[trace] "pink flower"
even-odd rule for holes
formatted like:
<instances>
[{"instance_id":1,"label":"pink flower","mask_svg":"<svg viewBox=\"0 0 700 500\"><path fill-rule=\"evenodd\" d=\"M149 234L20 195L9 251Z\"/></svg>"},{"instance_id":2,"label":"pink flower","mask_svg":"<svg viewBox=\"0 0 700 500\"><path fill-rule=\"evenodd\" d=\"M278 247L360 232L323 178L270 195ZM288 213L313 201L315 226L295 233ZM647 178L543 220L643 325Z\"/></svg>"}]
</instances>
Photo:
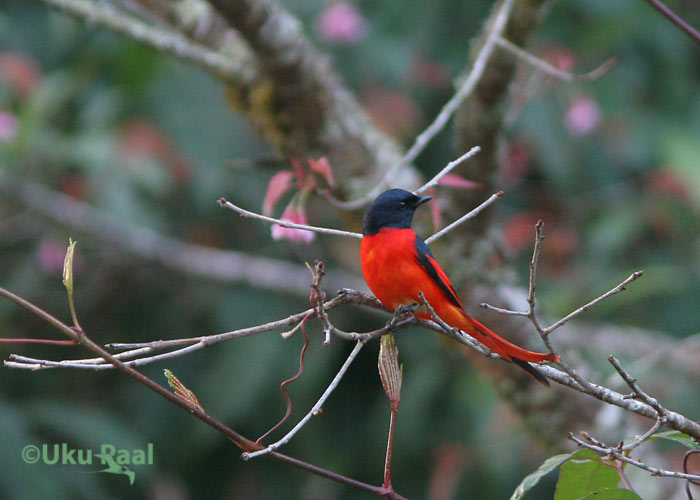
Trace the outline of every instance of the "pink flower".
<instances>
[{"instance_id":1,"label":"pink flower","mask_svg":"<svg viewBox=\"0 0 700 500\"><path fill-rule=\"evenodd\" d=\"M41 76L39 67L36 62L19 53L8 52L0 53L0 78L6 82L19 96L25 98L32 94L38 85Z\"/></svg>"},{"instance_id":2,"label":"pink flower","mask_svg":"<svg viewBox=\"0 0 700 500\"><path fill-rule=\"evenodd\" d=\"M324 156L317 160L309 157L307 161L310 167L311 171L320 174L326 181L329 186L332 187L334 186L334 180L331 166L328 159Z\"/></svg>"},{"instance_id":3,"label":"pink flower","mask_svg":"<svg viewBox=\"0 0 700 500\"><path fill-rule=\"evenodd\" d=\"M270 181L263 202L263 214L267 216L271 215L276 204L283 195L293 187L294 173L290 171L280 171L273 176Z\"/></svg>"},{"instance_id":4,"label":"pink flower","mask_svg":"<svg viewBox=\"0 0 700 500\"><path fill-rule=\"evenodd\" d=\"M483 184L473 181L464 178L458 175L454 174L446 174L438 183L441 185L453 187L463 189L483 189Z\"/></svg>"},{"instance_id":5,"label":"pink flower","mask_svg":"<svg viewBox=\"0 0 700 500\"><path fill-rule=\"evenodd\" d=\"M314 240L314 232L301 229L284 227L276 224L272 226L272 238L276 240L287 239L297 243L309 243ZM306 225L308 224L303 206L297 204L294 198L285 209L280 219L283 221Z\"/></svg>"},{"instance_id":6,"label":"pink flower","mask_svg":"<svg viewBox=\"0 0 700 500\"><path fill-rule=\"evenodd\" d=\"M358 42L366 37L368 30L366 21L355 7L351 3L340 2L327 8L316 20L316 28L321 38L330 43L343 44L352 44Z\"/></svg>"},{"instance_id":7,"label":"pink flower","mask_svg":"<svg viewBox=\"0 0 700 500\"><path fill-rule=\"evenodd\" d=\"M576 98L571 103L565 117L565 123L566 127L571 134L577 136L583 136L593 131L600 124L601 118L601 114L597 102L589 98Z\"/></svg>"},{"instance_id":8,"label":"pink flower","mask_svg":"<svg viewBox=\"0 0 700 500\"><path fill-rule=\"evenodd\" d=\"M15 137L17 133L18 129L18 120L16 116L12 113L3 111L0 111L0 144L12 141Z\"/></svg>"}]
</instances>

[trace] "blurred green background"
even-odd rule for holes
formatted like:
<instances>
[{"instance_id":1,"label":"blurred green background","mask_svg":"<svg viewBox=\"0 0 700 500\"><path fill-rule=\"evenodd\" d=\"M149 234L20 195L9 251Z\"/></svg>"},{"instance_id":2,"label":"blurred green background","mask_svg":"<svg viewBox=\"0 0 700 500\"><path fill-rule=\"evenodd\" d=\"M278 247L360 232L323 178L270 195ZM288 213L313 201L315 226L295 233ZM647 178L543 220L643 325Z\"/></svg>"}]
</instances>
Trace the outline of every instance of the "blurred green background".
<instances>
[{"instance_id":1,"label":"blurred green background","mask_svg":"<svg viewBox=\"0 0 700 500\"><path fill-rule=\"evenodd\" d=\"M271 240L269 225L237 217L215 204L220 196L258 212L269 180L283 165L243 118L227 106L222 85L201 71L31 2L1 0L0 17L0 284L68 321L69 315L60 275L67 238L77 239L76 300L81 324L97 342L134 342L217 333L286 317L308 307L307 296L190 275L143 258L92 233L75 230L40 212L20 193L33 182L86 203L116 220L186 242L244 252L299 264L321 258L329 272L360 274L358 246L323 236L308 245ZM565 69L584 73L614 56L618 63L600 80L566 84L525 68L517 80L508 123L508 154L500 185L508 194L497 207L505 256L525 278L536 219L544 218L548 237L542 258L539 301L548 314L558 318L614 285L638 268L647 275L627 292L586 313L587 323L638 327L678 341L698 333L700 314L700 57L699 47L644 2L557 2L532 41L532 52ZM367 496L265 458L243 463L236 447L209 428L118 373L65 370L26 371L0 369L0 498L299 499L353 499ZM531 442L514 415L464 358L430 333L417 331L398 340L405 376L395 445L394 486L408 498L508 498L517 484L549 454L573 449L564 441L546 446ZM470 42L488 13L491 1L355 2L360 24L344 39L332 30L331 3L302 0L286 3L384 130L408 145L451 95L453 80L464 68ZM278 385L297 370L301 336L284 341L274 332L216 345L188 356L143 367L143 372L164 384L163 368L171 369L196 394L207 412L249 437L258 437L280 418L285 408ZM287 453L375 485L381 482L389 407L376 373L377 342L364 350L322 412L284 449ZM80 473L69 466L26 465L19 457L25 444L60 443L91 449L104 442L131 449L154 443L156 464L138 467L133 487L124 476ZM323 348L319 326L312 324L305 376L291 387L295 422L316 400L353 346L338 339ZM700 414L700 363L682 367L661 366L666 377L647 385L667 406L692 416ZM8 301L0 301L0 337L59 338L59 333ZM447 127L418 159L417 165L428 177L454 158L452 131ZM16 353L55 360L85 355L75 347L0 344L0 358ZM338 327L358 331L380 327L384 317L346 308L331 315ZM311 224L339 226L343 223L316 198L308 209ZM698 1L668 2L693 25L700 26ZM531 494L531 499L552 497L554 474ZM593 362L602 381L611 374L603 356ZM659 366L639 374L650 380Z\"/></svg>"}]
</instances>

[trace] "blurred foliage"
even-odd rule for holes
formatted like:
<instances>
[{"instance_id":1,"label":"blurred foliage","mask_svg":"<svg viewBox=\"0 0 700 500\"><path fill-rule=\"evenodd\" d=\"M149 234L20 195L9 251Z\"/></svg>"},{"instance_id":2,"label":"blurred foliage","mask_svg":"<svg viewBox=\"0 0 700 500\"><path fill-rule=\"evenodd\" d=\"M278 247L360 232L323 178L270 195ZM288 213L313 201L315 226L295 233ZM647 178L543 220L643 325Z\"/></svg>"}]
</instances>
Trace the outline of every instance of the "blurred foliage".
<instances>
[{"instance_id":1,"label":"blurred foliage","mask_svg":"<svg viewBox=\"0 0 700 500\"><path fill-rule=\"evenodd\" d=\"M500 182L508 194L499 205L504 250L524 277L537 218L545 220L546 241L542 257L540 301L547 314L557 318L613 286L637 268L645 268L645 278L626 292L586 313L586 320L637 326L679 339L697 333L700 322L700 53L690 40L643 2L556 2L532 44L533 53L575 72L586 72L614 55L618 63L599 81L564 84L524 68L513 90L515 99L509 118L506 168ZM118 219L185 241L298 262L324 259L329 273L341 266L359 270L357 247L319 238L309 246L271 241L269 227L222 211L215 202L221 196L259 212L268 180L282 166L241 116L226 107L220 84L201 71L30 2L0 0L0 182L33 181L81 200ZM361 494L264 458L243 464L237 449L213 431L121 375L106 372L48 371L32 372L2 369L0 375L0 498L280 499L352 499ZM0 283L67 321L69 316L60 270L69 236L77 239L75 297L81 324L97 342L133 342L216 333L281 318L308 307L306 298L199 279L140 259L32 213L8 189L0 200ZM439 485L456 489L454 498L505 499L545 455L538 445L530 443L510 411L461 356L424 331L396 337L405 374L395 445L394 485L410 498L424 498ZM321 16L331 5L311 0L287 2L383 128L408 144L451 95L453 81L464 68L470 43L493 2L451 0L356 3L366 31L353 43L340 43L322 29ZM272 333L221 344L186 357L144 367L143 372L164 384L163 368L171 368L211 414L249 437L259 436L285 412L278 384L296 371L301 338L284 341ZM375 342L363 351L323 411L285 449L288 453L367 482L380 483L389 409L377 375ZM111 443L127 449L155 444L156 464L137 468L134 487L122 476L77 473L69 466L26 465L19 457L24 445L65 442L76 448ZM313 404L352 347L336 339L329 348L320 346L318 326L313 327L305 375L290 388L297 419ZM59 334L11 303L0 300L0 337L55 337ZM662 394L665 405L696 415L700 410L696 378L674 377L675 388ZM445 130L419 158L418 165L429 176L454 157L451 131ZM0 358L13 353L55 359L84 355L78 348L0 344ZM337 326L358 331L378 327L381 317L333 311ZM315 201L308 212L312 224L338 226L341 222ZM691 0L670 2L692 24L700 26L700 13ZM552 497L555 478L547 477L533 491L532 498ZM654 486L649 491L663 499L669 490ZM563 452L571 445L549 443Z\"/></svg>"}]
</instances>

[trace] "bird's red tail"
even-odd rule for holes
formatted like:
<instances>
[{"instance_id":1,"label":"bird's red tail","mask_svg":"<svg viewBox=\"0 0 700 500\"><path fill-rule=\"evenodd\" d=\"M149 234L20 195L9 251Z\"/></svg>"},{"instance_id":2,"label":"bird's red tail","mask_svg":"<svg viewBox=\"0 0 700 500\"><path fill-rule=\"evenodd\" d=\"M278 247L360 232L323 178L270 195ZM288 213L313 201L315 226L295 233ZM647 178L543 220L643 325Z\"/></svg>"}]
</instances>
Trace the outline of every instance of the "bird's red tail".
<instances>
[{"instance_id":1,"label":"bird's red tail","mask_svg":"<svg viewBox=\"0 0 700 500\"><path fill-rule=\"evenodd\" d=\"M494 352L500 355L505 359L514 363L528 372L531 376L544 385L549 385L547 379L534 367L528 363L539 363L545 361L559 361L558 356L551 354L539 353L527 350L513 344L507 341L465 313L463 313L461 322L460 320L456 326L476 339Z\"/></svg>"}]
</instances>

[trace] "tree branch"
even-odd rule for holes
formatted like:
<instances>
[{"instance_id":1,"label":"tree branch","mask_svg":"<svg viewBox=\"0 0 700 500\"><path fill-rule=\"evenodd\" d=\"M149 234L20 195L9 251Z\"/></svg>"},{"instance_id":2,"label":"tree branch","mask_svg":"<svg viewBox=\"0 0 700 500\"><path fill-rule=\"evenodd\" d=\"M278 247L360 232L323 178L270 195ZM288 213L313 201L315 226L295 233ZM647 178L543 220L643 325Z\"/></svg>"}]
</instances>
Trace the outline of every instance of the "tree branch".
<instances>
[{"instance_id":1,"label":"tree branch","mask_svg":"<svg viewBox=\"0 0 700 500\"><path fill-rule=\"evenodd\" d=\"M700 33L691 26L669 8L664 3L659 0L647 0L648 3L659 12L694 40L696 43L700 43Z\"/></svg>"},{"instance_id":2,"label":"tree branch","mask_svg":"<svg viewBox=\"0 0 700 500\"><path fill-rule=\"evenodd\" d=\"M40 0L48 5L67 14L105 28L115 33L129 38L161 52L169 54L206 70L225 81L238 86L245 87L252 85L257 77L255 68L244 60L240 61L221 54L204 46L194 44L178 33L154 26L149 25L133 17L125 14L105 3L97 3L86 0Z\"/></svg>"}]
</instances>

